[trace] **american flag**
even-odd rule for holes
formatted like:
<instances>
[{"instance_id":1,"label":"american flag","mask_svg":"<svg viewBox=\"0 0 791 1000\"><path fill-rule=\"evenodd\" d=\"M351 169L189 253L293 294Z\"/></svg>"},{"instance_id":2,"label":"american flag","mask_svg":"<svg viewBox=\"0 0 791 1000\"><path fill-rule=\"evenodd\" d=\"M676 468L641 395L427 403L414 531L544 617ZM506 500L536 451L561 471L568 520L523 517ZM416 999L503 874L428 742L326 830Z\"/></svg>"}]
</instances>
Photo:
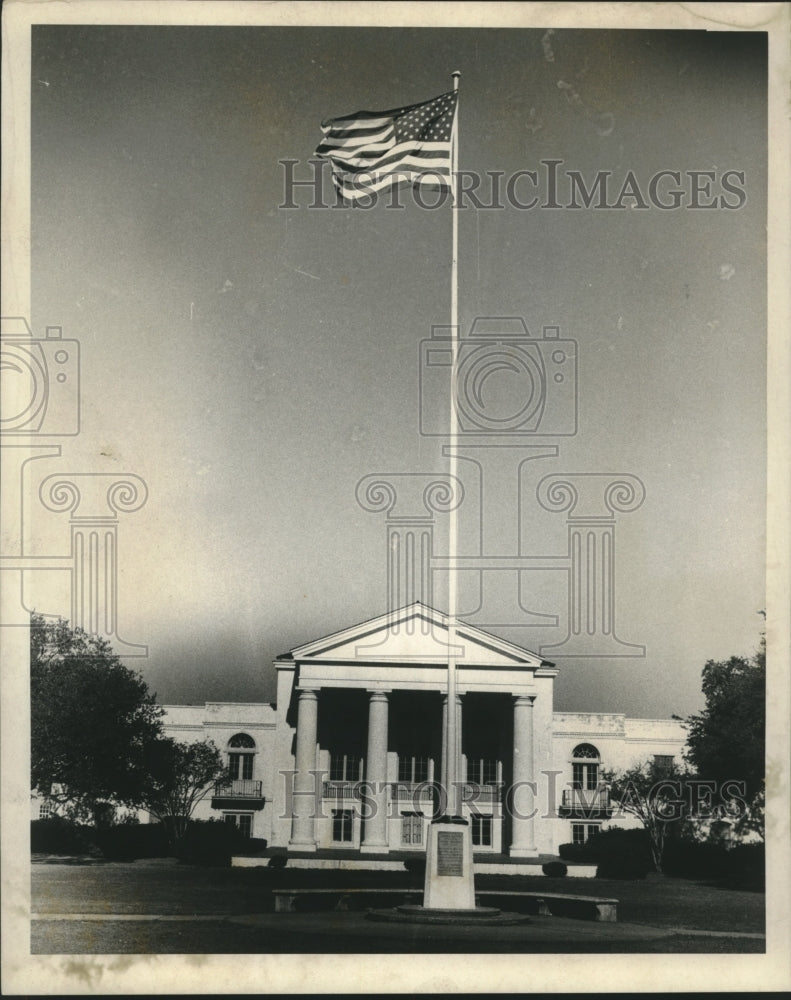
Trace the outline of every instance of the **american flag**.
<instances>
[{"instance_id":1,"label":"american flag","mask_svg":"<svg viewBox=\"0 0 791 1000\"><path fill-rule=\"evenodd\" d=\"M458 93L451 91L422 103L383 112L361 111L324 122L321 126L324 137L314 154L331 162L334 185L346 201L355 201L390 185L409 182L416 186L450 187L452 131Z\"/></svg>"}]
</instances>

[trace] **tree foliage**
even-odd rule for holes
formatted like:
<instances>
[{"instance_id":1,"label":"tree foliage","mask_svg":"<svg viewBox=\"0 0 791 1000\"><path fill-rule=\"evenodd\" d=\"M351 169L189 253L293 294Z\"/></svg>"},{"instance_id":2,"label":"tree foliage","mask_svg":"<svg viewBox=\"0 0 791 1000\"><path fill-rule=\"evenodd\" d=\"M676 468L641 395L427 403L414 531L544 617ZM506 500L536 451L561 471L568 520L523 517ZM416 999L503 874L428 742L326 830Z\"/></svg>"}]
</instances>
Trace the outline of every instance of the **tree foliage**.
<instances>
[{"instance_id":1,"label":"tree foliage","mask_svg":"<svg viewBox=\"0 0 791 1000\"><path fill-rule=\"evenodd\" d=\"M685 782L688 775L674 766L669 767L653 760L620 772L605 771L602 777L617 808L639 819L648 835L652 859L657 872L661 872L665 844L673 829L686 817L688 797L685 793Z\"/></svg>"},{"instance_id":2,"label":"tree foliage","mask_svg":"<svg viewBox=\"0 0 791 1000\"><path fill-rule=\"evenodd\" d=\"M177 850L185 837L190 818L196 806L210 791L214 783L227 781L228 777L220 752L210 740L188 744L180 743L170 739L162 739L149 748L148 760L149 776L142 803L148 811L165 826L171 846Z\"/></svg>"},{"instance_id":3,"label":"tree foliage","mask_svg":"<svg viewBox=\"0 0 791 1000\"><path fill-rule=\"evenodd\" d=\"M726 661L708 661L703 670L702 690L705 698L705 707L702 712L687 718L687 759L700 776L722 783L736 780L745 782L747 800L751 802L762 792L765 774L765 718L766 672L765 643L763 639L758 653L752 658L733 656Z\"/></svg>"},{"instance_id":4,"label":"tree foliage","mask_svg":"<svg viewBox=\"0 0 791 1000\"><path fill-rule=\"evenodd\" d=\"M107 641L70 626L66 620L49 621L34 612L31 618L31 787L39 793L70 807L80 817L90 816L95 822L116 804L135 806L140 803L148 776L147 763L153 745L161 738L161 710L140 675L124 666Z\"/></svg>"}]
</instances>

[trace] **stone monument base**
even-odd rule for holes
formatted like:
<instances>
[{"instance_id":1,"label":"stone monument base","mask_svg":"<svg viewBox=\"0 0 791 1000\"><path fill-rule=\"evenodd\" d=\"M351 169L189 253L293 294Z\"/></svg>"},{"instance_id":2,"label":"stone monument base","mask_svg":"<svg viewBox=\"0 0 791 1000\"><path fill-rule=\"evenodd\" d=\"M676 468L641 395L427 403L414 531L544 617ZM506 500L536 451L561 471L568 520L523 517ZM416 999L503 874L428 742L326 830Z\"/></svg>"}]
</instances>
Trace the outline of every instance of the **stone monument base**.
<instances>
[{"instance_id":1,"label":"stone monument base","mask_svg":"<svg viewBox=\"0 0 791 1000\"><path fill-rule=\"evenodd\" d=\"M424 924L505 926L530 922L530 918L521 914L503 912L496 908L479 906L472 909L447 909L435 908L431 909L418 905L405 904L391 909L383 910L371 910L366 915L368 919L385 922Z\"/></svg>"},{"instance_id":2,"label":"stone monument base","mask_svg":"<svg viewBox=\"0 0 791 1000\"><path fill-rule=\"evenodd\" d=\"M423 910L472 911L476 910L475 901L472 853L471 826L467 820L458 816L443 816L429 824L426 858Z\"/></svg>"}]
</instances>

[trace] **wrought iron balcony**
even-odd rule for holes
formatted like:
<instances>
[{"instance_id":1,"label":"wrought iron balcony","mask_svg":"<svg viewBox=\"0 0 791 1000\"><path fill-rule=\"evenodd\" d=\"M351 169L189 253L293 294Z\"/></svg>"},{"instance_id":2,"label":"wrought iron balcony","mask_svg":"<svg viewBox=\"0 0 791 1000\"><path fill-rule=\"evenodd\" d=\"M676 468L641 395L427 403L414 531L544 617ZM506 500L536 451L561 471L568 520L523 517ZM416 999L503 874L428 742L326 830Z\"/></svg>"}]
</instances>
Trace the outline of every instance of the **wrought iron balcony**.
<instances>
[{"instance_id":1,"label":"wrought iron balcony","mask_svg":"<svg viewBox=\"0 0 791 1000\"><path fill-rule=\"evenodd\" d=\"M481 803L487 803L500 802L502 794L502 783L480 783L468 782L463 785L462 794L463 802L468 804Z\"/></svg>"},{"instance_id":2,"label":"wrought iron balcony","mask_svg":"<svg viewBox=\"0 0 791 1000\"><path fill-rule=\"evenodd\" d=\"M263 800L260 781L256 781L251 778L234 778L234 780L219 785L215 785L211 800L220 799L232 799L236 801L240 799L251 800Z\"/></svg>"},{"instance_id":3,"label":"wrought iron balcony","mask_svg":"<svg viewBox=\"0 0 791 1000\"><path fill-rule=\"evenodd\" d=\"M393 800L400 802L432 801L434 794L434 784L426 782L414 783L416 782L399 781L391 784L391 796Z\"/></svg>"},{"instance_id":4,"label":"wrought iron balcony","mask_svg":"<svg viewBox=\"0 0 791 1000\"><path fill-rule=\"evenodd\" d=\"M565 789L562 794L561 809L562 814L588 818L592 816L599 816L611 812L609 792L604 786L591 789L576 788L572 789Z\"/></svg>"},{"instance_id":5,"label":"wrought iron balcony","mask_svg":"<svg viewBox=\"0 0 791 1000\"><path fill-rule=\"evenodd\" d=\"M362 783L358 781L338 780L323 781L322 790L323 799L348 799L359 800L361 797L360 787Z\"/></svg>"}]
</instances>

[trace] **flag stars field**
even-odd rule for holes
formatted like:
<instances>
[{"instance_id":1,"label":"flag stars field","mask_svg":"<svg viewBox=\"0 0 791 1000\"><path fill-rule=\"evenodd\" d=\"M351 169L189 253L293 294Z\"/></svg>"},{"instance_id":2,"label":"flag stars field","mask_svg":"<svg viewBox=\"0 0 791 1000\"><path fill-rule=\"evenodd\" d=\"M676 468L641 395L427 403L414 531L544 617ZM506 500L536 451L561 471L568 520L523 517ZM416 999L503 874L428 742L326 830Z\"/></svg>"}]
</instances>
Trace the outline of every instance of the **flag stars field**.
<instances>
[{"instance_id":1,"label":"flag stars field","mask_svg":"<svg viewBox=\"0 0 791 1000\"><path fill-rule=\"evenodd\" d=\"M315 153L331 163L335 187L345 200L354 201L387 187L409 181L413 186L450 187L452 134L458 95L455 90L423 103L383 112L360 111L353 114L332 119L322 124L323 138Z\"/></svg>"}]
</instances>

